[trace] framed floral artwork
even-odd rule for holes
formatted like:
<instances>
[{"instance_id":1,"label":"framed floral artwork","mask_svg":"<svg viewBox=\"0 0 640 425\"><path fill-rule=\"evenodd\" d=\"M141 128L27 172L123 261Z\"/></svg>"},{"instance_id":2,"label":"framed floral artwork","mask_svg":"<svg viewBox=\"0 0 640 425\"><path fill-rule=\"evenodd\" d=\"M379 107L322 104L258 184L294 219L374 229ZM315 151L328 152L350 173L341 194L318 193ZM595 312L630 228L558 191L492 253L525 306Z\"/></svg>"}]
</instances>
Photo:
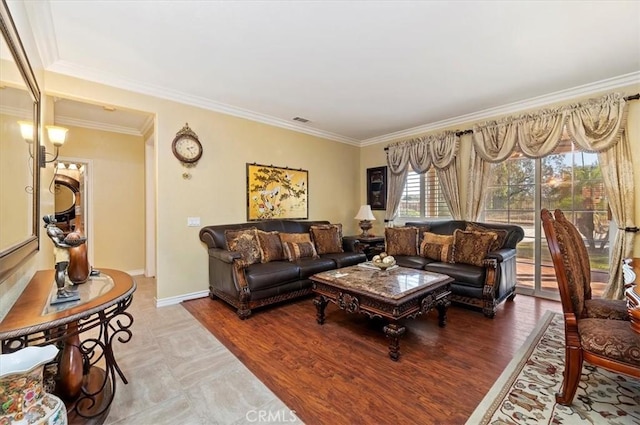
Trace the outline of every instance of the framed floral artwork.
<instances>
[{"instance_id":1,"label":"framed floral artwork","mask_svg":"<svg viewBox=\"0 0 640 425\"><path fill-rule=\"evenodd\" d=\"M386 210L387 176L387 169L386 165L381 167L371 168L367 168L367 202L371 207L372 210Z\"/></svg>"},{"instance_id":2,"label":"framed floral artwork","mask_svg":"<svg viewBox=\"0 0 640 425\"><path fill-rule=\"evenodd\" d=\"M271 219L308 219L308 170L294 169L286 167L280 167L247 163L247 221Z\"/></svg>"}]
</instances>

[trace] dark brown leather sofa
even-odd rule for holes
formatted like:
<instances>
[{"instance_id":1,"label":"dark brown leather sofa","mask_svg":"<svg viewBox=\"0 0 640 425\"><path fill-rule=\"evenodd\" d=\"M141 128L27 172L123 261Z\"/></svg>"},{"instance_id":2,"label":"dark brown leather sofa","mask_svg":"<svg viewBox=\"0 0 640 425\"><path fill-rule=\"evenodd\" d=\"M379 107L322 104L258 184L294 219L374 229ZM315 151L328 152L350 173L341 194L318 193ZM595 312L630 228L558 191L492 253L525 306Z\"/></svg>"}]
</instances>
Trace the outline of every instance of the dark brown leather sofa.
<instances>
[{"instance_id":1,"label":"dark brown leather sofa","mask_svg":"<svg viewBox=\"0 0 640 425\"><path fill-rule=\"evenodd\" d=\"M325 271L357 264L367 260L365 254L355 252L355 241L342 240L344 252L325 254L316 259L308 258L292 261L273 261L266 263L258 263L244 266L239 252L227 251L226 246L225 231L229 229L238 229L254 227L265 232L277 231L283 233L309 233L311 225L330 224L326 221L267 220L247 223L207 226L201 229L199 234L200 240L207 245L209 260L209 286L211 298L217 297L237 308L237 314L242 319L247 318L255 308L311 294L311 275Z\"/></svg>"},{"instance_id":2,"label":"dark brown leather sofa","mask_svg":"<svg viewBox=\"0 0 640 425\"><path fill-rule=\"evenodd\" d=\"M500 303L506 299L513 300L517 281L516 264L516 246L524 237L524 231L520 226L488 223L474 223L483 227L491 229L503 229L507 231L507 237L501 249L488 253L483 261L483 267L467 264L441 262L418 256L395 256L398 265L406 267L417 268L448 275L455 279L451 284L452 294L450 299L454 302L482 309L485 316L493 318ZM421 228L420 232L427 231L444 235L451 235L457 229L464 230L469 222L460 220L446 220L440 221L408 222L404 225Z\"/></svg>"}]
</instances>

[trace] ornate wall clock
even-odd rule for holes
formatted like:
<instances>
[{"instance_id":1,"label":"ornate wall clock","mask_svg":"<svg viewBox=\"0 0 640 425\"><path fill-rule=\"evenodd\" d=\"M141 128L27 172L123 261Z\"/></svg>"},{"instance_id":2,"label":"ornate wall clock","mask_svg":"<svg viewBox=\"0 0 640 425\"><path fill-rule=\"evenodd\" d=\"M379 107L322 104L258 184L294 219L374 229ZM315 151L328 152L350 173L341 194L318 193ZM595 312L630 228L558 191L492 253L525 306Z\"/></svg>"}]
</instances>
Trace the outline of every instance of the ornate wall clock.
<instances>
[{"instance_id":1,"label":"ornate wall clock","mask_svg":"<svg viewBox=\"0 0 640 425\"><path fill-rule=\"evenodd\" d=\"M189 167L195 166L197 162L201 157L203 153L203 149L197 135L190 128L187 122L184 127L177 133L172 143L172 149L173 153L178 160L186 166Z\"/></svg>"}]
</instances>

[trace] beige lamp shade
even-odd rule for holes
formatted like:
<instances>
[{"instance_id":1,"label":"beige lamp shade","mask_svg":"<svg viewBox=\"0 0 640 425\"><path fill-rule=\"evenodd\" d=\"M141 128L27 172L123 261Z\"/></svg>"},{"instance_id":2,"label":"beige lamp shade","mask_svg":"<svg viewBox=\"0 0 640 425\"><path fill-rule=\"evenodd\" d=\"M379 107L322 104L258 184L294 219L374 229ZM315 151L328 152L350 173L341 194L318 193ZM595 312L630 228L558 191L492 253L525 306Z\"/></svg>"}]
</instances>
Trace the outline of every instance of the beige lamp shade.
<instances>
[{"instance_id":1,"label":"beige lamp shade","mask_svg":"<svg viewBox=\"0 0 640 425\"><path fill-rule=\"evenodd\" d=\"M368 232L372 227L371 221L375 221L375 217L372 212L370 205L362 205L359 210L357 214L354 218L360 220L359 227L363 230L359 237L370 237Z\"/></svg>"},{"instance_id":2,"label":"beige lamp shade","mask_svg":"<svg viewBox=\"0 0 640 425\"><path fill-rule=\"evenodd\" d=\"M370 205L362 205L359 210L357 214L354 218L359 220L363 220L376 221L375 217L372 212Z\"/></svg>"},{"instance_id":3,"label":"beige lamp shade","mask_svg":"<svg viewBox=\"0 0 640 425\"><path fill-rule=\"evenodd\" d=\"M22 138L29 143L32 143L34 139L33 131L33 123L29 121L18 121L20 128Z\"/></svg>"},{"instance_id":4,"label":"beige lamp shade","mask_svg":"<svg viewBox=\"0 0 640 425\"><path fill-rule=\"evenodd\" d=\"M65 141L68 129L63 127L55 126L46 126L47 131L49 139L53 144L54 146L58 147L63 145Z\"/></svg>"}]
</instances>

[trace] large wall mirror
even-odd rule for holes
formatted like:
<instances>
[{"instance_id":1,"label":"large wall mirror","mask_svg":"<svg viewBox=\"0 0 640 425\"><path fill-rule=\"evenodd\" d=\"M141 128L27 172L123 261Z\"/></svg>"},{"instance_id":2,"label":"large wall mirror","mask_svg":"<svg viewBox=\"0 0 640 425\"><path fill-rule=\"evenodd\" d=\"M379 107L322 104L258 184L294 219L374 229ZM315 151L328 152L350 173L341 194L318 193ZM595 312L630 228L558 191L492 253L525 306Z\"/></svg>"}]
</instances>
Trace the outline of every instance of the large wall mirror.
<instances>
[{"instance_id":1,"label":"large wall mirror","mask_svg":"<svg viewBox=\"0 0 640 425\"><path fill-rule=\"evenodd\" d=\"M2 36L0 48L0 284L19 266L39 249L39 176L40 172L38 164L40 124L39 120L41 93L5 0L2 0L0 8L0 29ZM31 123L31 131L23 131L28 128Z\"/></svg>"}]
</instances>

